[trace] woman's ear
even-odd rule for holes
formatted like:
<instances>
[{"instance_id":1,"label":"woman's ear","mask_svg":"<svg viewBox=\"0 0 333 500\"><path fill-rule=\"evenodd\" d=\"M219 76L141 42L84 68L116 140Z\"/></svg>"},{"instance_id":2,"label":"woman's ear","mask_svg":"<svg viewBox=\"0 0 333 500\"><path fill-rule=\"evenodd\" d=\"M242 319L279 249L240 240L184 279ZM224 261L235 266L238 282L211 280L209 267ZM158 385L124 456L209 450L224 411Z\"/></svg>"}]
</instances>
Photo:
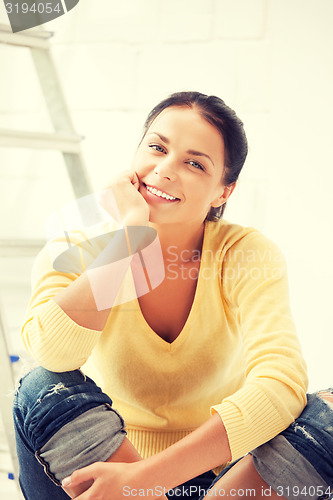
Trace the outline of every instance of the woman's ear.
<instances>
[{"instance_id":1,"label":"woman's ear","mask_svg":"<svg viewBox=\"0 0 333 500\"><path fill-rule=\"evenodd\" d=\"M236 182L232 184L223 188L223 190L217 198L211 202L210 206L216 208L224 204L228 199L230 197L236 186Z\"/></svg>"}]
</instances>

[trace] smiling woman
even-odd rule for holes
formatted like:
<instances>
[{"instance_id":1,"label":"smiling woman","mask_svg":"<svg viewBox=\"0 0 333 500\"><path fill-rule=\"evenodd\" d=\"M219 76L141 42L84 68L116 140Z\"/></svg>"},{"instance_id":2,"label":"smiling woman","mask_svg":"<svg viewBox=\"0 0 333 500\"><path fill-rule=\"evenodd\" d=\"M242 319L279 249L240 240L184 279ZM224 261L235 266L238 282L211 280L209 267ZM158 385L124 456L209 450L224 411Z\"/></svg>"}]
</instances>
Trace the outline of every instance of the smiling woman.
<instances>
[{"instance_id":1,"label":"smiling woman","mask_svg":"<svg viewBox=\"0 0 333 500\"><path fill-rule=\"evenodd\" d=\"M217 129L203 118L197 109L177 106L170 106L158 114L147 131L137 150L132 167L141 180L142 186L139 191L150 206L150 222L155 223L169 222L178 223L190 222L201 225L211 207L220 207L231 193L231 189L224 184L224 143L223 138ZM163 203L163 212L159 205L156 210L155 203Z\"/></svg>"},{"instance_id":2,"label":"smiling woman","mask_svg":"<svg viewBox=\"0 0 333 500\"><path fill-rule=\"evenodd\" d=\"M113 232L91 239L80 230L73 233L80 251L72 255L66 273L55 270L46 247L37 258L33 279L33 293L21 334L27 348L41 366L24 377L15 397L14 412L22 489L26 499L59 500L71 497L79 500L118 499L144 492L151 497L201 498L205 495L243 497L246 490L252 498L287 498L329 498L333 484L333 448L331 391L308 396L306 369L290 312L285 261L277 246L257 231L221 220L225 204L231 195L247 155L247 143L242 122L220 98L193 92L180 92L169 97L156 106L149 115L131 167L113 180L101 199L106 210L116 206L117 217L128 246L129 255L125 260ZM159 248L146 253L144 230L157 231ZM161 276L161 258L164 280L142 294L142 277L152 284L155 272ZM137 293L134 299L114 301L115 290L122 298L130 285ZM139 229L134 246L131 235L138 225Z\"/></svg>"},{"instance_id":3,"label":"smiling woman","mask_svg":"<svg viewBox=\"0 0 333 500\"><path fill-rule=\"evenodd\" d=\"M248 150L247 141L242 122L231 108L226 105L222 100L215 96L206 96L197 92L179 92L165 99L152 109L147 118L144 127L144 138L148 134L152 124L156 125L156 118L165 110L171 107L179 107L183 109L187 109L200 115L206 126L209 123L214 131L213 136L218 132L222 141L222 146L223 150L218 151L217 161L215 165L211 157L206 153L200 150L197 144L201 144L200 135L195 138L200 142L195 142L195 149L191 149L187 151L188 155L194 156L195 158L187 161L194 167L204 171L210 168L206 161L203 166L198 160L198 156L207 159L213 167L218 166L222 160L223 174L223 181L226 186L230 186L234 185L238 178L245 161ZM211 206L206 220L215 220L222 217L226 204L225 202L215 207ZM160 134L157 134L162 143L151 145L161 152L166 152L165 147L168 143L168 138ZM189 125L195 126L196 120L192 120Z\"/></svg>"}]
</instances>

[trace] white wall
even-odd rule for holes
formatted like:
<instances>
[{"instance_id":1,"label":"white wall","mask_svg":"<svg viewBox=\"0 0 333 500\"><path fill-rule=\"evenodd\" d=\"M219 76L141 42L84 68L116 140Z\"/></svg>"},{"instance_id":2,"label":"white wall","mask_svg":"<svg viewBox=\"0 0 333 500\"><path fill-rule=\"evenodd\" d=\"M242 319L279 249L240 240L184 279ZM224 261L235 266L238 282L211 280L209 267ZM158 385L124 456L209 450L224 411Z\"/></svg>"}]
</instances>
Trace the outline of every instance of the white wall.
<instances>
[{"instance_id":1,"label":"white wall","mask_svg":"<svg viewBox=\"0 0 333 500\"><path fill-rule=\"evenodd\" d=\"M236 110L245 123L250 145L250 154L237 189L227 209L226 218L232 221L257 227L278 243L288 258L292 308L310 373L310 389L332 385L331 363L332 351L332 227L331 223L333 167L330 155L333 75L332 58L333 33L331 27L333 12L332 0L104 0L81 0L77 7L65 16L45 25L45 29L55 31L52 49L77 131L85 136L83 152L94 188L103 187L115 173L129 166L146 114L157 101L173 91L187 89L217 94ZM45 217L52 209L71 199L72 193L60 156L54 153L0 150L1 237L43 237ZM0 127L52 131L27 50L0 46ZM18 305L17 286L22 280L17 267L26 275L27 264L8 259L0 263L5 288L2 294L13 335L23 307ZM1 3L0 21L5 22L6 16ZM25 291L21 290L21 303L25 304Z\"/></svg>"}]
</instances>

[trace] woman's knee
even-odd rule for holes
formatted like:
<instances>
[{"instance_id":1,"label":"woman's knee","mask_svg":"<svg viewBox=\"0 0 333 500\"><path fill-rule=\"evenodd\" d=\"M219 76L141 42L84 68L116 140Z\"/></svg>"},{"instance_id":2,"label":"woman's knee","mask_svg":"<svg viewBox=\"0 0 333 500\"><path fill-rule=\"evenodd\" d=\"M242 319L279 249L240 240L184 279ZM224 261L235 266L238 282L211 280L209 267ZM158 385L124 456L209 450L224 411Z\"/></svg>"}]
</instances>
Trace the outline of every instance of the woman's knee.
<instances>
[{"instance_id":1,"label":"woman's knee","mask_svg":"<svg viewBox=\"0 0 333 500\"><path fill-rule=\"evenodd\" d=\"M97 406L93 407L77 416L65 425L58 428L54 434L36 449L35 455L39 462L43 465L44 469L50 473L50 477L58 484L66 477L72 474L73 471L96 462L100 462L111 461L113 454L119 455L120 451L125 451L129 456L129 451L123 443L127 443L126 437L125 424L122 418L117 411L107 404ZM138 457L129 459L123 461L133 461L138 460Z\"/></svg>"},{"instance_id":2,"label":"woman's knee","mask_svg":"<svg viewBox=\"0 0 333 500\"><path fill-rule=\"evenodd\" d=\"M58 431L68 423L87 411L95 407L106 405L112 406L112 401L92 380L88 378L80 371L57 373L38 367L30 372L21 380L14 399L14 421L21 434L30 445L30 448L36 450L40 448Z\"/></svg>"},{"instance_id":3,"label":"woman's knee","mask_svg":"<svg viewBox=\"0 0 333 500\"><path fill-rule=\"evenodd\" d=\"M17 392L16 393L16 397L22 397L26 401L30 401L38 398L39 394L48 391L50 392L59 390L67 385L81 383L85 381L85 377L80 370L78 370L71 372L65 372L59 373L50 371L40 366L33 369L20 380Z\"/></svg>"},{"instance_id":4,"label":"woman's knee","mask_svg":"<svg viewBox=\"0 0 333 500\"><path fill-rule=\"evenodd\" d=\"M125 424L121 416L112 406L112 400L90 379L78 370L74 372L54 373L38 367L23 378L14 401L14 419L18 436L36 457L44 467L45 471L49 471L49 477L58 484L65 477L76 469L97 461L106 461L120 448L124 450L123 442L126 435ZM140 458L131 454L132 460Z\"/></svg>"}]
</instances>

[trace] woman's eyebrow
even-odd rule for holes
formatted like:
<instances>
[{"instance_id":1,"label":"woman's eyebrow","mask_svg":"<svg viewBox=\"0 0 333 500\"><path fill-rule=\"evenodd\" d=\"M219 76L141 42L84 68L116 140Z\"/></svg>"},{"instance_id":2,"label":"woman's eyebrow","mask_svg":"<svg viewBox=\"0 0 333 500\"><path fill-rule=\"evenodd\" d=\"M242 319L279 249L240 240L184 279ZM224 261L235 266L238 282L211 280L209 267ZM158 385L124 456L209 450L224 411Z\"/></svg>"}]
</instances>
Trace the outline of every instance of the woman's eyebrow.
<instances>
[{"instance_id":1,"label":"woman's eyebrow","mask_svg":"<svg viewBox=\"0 0 333 500\"><path fill-rule=\"evenodd\" d=\"M194 150L188 150L187 153L188 154L196 156L201 156L205 157L210 160L214 167L214 163L209 155L205 154L205 153ZM147 135L152 135L150 134L156 135L164 142L167 144L170 142L168 138L167 138L163 135L157 132L151 132Z\"/></svg>"},{"instance_id":2,"label":"woman's eyebrow","mask_svg":"<svg viewBox=\"0 0 333 500\"><path fill-rule=\"evenodd\" d=\"M148 134L146 135L151 135L151 134L159 136L162 141L168 144L170 142L168 138L167 138L161 134L156 132L151 132Z\"/></svg>"},{"instance_id":3,"label":"woman's eyebrow","mask_svg":"<svg viewBox=\"0 0 333 500\"><path fill-rule=\"evenodd\" d=\"M188 150L187 153L191 155L197 156L201 156L205 157L210 160L210 161L213 165L214 167L214 163L209 155L205 154L205 153L193 150Z\"/></svg>"}]
</instances>

